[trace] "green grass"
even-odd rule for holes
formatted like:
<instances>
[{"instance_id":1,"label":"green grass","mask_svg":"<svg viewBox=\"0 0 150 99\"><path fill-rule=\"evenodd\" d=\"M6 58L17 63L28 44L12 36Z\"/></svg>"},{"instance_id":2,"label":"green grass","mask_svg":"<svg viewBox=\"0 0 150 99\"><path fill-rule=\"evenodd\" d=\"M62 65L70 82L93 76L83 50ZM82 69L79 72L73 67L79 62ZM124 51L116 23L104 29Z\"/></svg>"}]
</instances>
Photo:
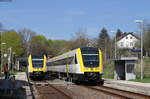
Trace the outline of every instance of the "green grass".
<instances>
[{"instance_id":1,"label":"green grass","mask_svg":"<svg viewBox=\"0 0 150 99\"><path fill-rule=\"evenodd\" d=\"M114 74L105 74L104 73L103 78L113 79L114 78Z\"/></svg>"},{"instance_id":2,"label":"green grass","mask_svg":"<svg viewBox=\"0 0 150 99\"><path fill-rule=\"evenodd\" d=\"M140 77L138 77L134 80L129 80L132 81L145 83L150 83L150 77L144 77L142 81Z\"/></svg>"},{"instance_id":3,"label":"green grass","mask_svg":"<svg viewBox=\"0 0 150 99\"><path fill-rule=\"evenodd\" d=\"M15 72L10 72L10 75L14 75L18 72L13 71Z\"/></svg>"},{"instance_id":4,"label":"green grass","mask_svg":"<svg viewBox=\"0 0 150 99\"><path fill-rule=\"evenodd\" d=\"M4 75L5 74L0 74L0 77L3 77Z\"/></svg>"},{"instance_id":5,"label":"green grass","mask_svg":"<svg viewBox=\"0 0 150 99\"><path fill-rule=\"evenodd\" d=\"M9 71L10 75L14 75L18 72L10 72ZM4 73L2 73L1 75L0 73L0 77L3 77L4 75Z\"/></svg>"},{"instance_id":6,"label":"green grass","mask_svg":"<svg viewBox=\"0 0 150 99\"><path fill-rule=\"evenodd\" d=\"M112 62L110 62L104 66L103 73L103 78L107 78L112 79L114 78L114 63Z\"/></svg>"},{"instance_id":7,"label":"green grass","mask_svg":"<svg viewBox=\"0 0 150 99\"><path fill-rule=\"evenodd\" d=\"M20 70L18 71L22 72L27 72L28 71L28 67L24 67Z\"/></svg>"},{"instance_id":8,"label":"green grass","mask_svg":"<svg viewBox=\"0 0 150 99\"><path fill-rule=\"evenodd\" d=\"M145 63L146 62L150 63L150 58L145 58L143 59Z\"/></svg>"}]
</instances>

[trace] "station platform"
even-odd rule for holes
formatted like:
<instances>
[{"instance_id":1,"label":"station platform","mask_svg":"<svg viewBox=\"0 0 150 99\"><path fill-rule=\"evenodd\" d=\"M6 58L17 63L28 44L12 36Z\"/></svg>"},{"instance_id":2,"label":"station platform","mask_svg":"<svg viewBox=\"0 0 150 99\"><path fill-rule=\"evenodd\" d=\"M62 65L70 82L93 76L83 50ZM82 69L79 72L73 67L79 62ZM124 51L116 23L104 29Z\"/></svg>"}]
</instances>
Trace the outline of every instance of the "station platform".
<instances>
[{"instance_id":1,"label":"station platform","mask_svg":"<svg viewBox=\"0 0 150 99\"><path fill-rule=\"evenodd\" d=\"M150 96L150 83L146 83L136 82L123 80L119 80L109 79L105 79L105 81L103 82L105 82L104 86L106 86L119 89L133 92L138 93L139 93Z\"/></svg>"},{"instance_id":2,"label":"station platform","mask_svg":"<svg viewBox=\"0 0 150 99\"><path fill-rule=\"evenodd\" d=\"M19 99L17 98L23 97L20 99L32 99L32 95L28 81L27 76L25 72L18 72L15 76L14 74L15 78L12 76L10 76L10 79L4 79L4 77L0 78L0 97L7 98L11 98L11 99L15 98Z\"/></svg>"}]
</instances>

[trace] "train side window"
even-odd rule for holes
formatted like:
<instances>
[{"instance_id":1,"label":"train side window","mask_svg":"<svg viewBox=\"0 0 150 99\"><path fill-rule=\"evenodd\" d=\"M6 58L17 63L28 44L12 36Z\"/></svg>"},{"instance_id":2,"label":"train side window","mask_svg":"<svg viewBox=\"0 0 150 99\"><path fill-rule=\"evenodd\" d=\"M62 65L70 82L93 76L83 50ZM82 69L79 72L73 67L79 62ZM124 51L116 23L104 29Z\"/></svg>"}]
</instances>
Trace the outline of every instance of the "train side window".
<instances>
[{"instance_id":1,"label":"train side window","mask_svg":"<svg viewBox=\"0 0 150 99\"><path fill-rule=\"evenodd\" d=\"M63 65L70 64L68 65L73 64L73 57L67 57L69 58L60 59L62 60L57 60L53 62L50 63L51 66Z\"/></svg>"},{"instance_id":2,"label":"train side window","mask_svg":"<svg viewBox=\"0 0 150 99\"><path fill-rule=\"evenodd\" d=\"M76 65L77 63L77 58L75 54L75 61L74 59L75 63Z\"/></svg>"},{"instance_id":3,"label":"train side window","mask_svg":"<svg viewBox=\"0 0 150 99\"><path fill-rule=\"evenodd\" d=\"M73 64L73 57L69 57L68 59L67 57L67 63L70 64L68 65Z\"/></svg>"},{"instance_id":4,"label":"train side window","mask_svg":"<svg viewBox=\"0 0 150 99\"><path fill-rule=\"evenodd\" d=\"M46 63L47 66L50 66L50 63Z\"/></svg>"}]
</instances>

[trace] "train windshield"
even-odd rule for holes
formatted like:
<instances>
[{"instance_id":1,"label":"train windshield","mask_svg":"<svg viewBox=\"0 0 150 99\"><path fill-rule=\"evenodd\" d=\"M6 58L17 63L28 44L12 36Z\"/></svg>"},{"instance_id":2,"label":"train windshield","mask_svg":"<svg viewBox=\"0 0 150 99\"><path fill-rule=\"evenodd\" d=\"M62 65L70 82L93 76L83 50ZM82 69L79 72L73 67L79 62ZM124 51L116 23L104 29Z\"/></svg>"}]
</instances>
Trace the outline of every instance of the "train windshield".
<instances>
[{"instance_id":1,"label":"train windshield","mask_svg":"<svg viewBox=\"0 0 150 99\"><path fill-rule=\"evenodd\" d=\"M33 67L38 68L42 68L43 66L44 60L42 56L33 56L32 59L32 63Z\"/></svg>"},{"instance_id":2,"label":"train windshield","mask_svg":"<svg viewBox=\"0 0 150 99\"><path fill-rule=\"evenodd\" d=\"M99 57L98 48L88 48L90 47L82 49L81 49L83 60L84 66L87 67L98 67L99 65Z\"/></svg>"}]
</instances>

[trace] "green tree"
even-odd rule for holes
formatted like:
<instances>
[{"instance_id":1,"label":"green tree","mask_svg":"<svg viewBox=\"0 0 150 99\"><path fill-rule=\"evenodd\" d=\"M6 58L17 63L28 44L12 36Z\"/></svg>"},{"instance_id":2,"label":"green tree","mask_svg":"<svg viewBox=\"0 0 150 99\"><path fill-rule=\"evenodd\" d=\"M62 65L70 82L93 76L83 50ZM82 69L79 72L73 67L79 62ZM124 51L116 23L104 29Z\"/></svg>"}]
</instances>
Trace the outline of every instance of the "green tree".
<instances>
[{"instance_id":1,"label":"green tree","mask_svg":"<svg viewBox=\"0 0 150 99\"><path fill-rule=\"evenodd\" d=\"M103 28L102 29L100 33L99 32L99 37L97 43L98 41L97 46L102 49L103 53L103 54L104 58L103 56L104 61L108 58L110 58L110 38L107 32L107 29Z\"/></svg>"},{"instance_id":2,"label":"green tree","mask_svg":"<svg viewBox=\"0 0 150 99\"><path fill-rule=\"evenodd\" d=\"M107 29L103 28L102 28L101 32L99 34L98 43L98 47L101 47L99 48L104 49L107 43L110 39L110 38L107 32Z\"/></svg>"},{"instance_id":3,"label":"green tree","mask_svg":"<svg viewBox=\"0 0 150 99\"><path fill-rule=\"evenodd\" d=\"M0 45L1 43L2 39L1 41L1 36L2 36L4 28L3 30L3 25L4 24L0 23ZM0 48L1 50L1 45Z\"/></svg>"},{"instance_id":4,"label":"green tree","mask_svg":"<svg viewBox=\"0 0 150 99\"><path fill-rule=\"evenodd\" d=\"M116 33L116 38L120 37L122 34L122 32L119 28Z\"/></svg>"},{"instance_id":5,"label":"green tree","mask_svg":"<svg viewBox=\"0 0 150 99\"><path fill-rule=\"evenodd\" d=\"M49 46L49 41L44 37L46 36L40 35L36 35L38 36L33 36L31 40L30 50L31 50L30 54L39 54L43 55L44 54L48 54Z\"/></svg>"},{"instance_id":6,"label":"green tree","mask_svg":"<svg viewBox=\"0 0 150 99\"><path fill-rule=\"evenodd\" d=\"M2 42L6 43L7 44L3 45L4 50L7 52L9 50L7 49L11 47L13 52L15 52L18 56L22 55L23 51L23 49L21 41L21 37L17 32L13 30L11 30L3 32L1 39L2 37Z\"/></svg>"}]
</instances>

